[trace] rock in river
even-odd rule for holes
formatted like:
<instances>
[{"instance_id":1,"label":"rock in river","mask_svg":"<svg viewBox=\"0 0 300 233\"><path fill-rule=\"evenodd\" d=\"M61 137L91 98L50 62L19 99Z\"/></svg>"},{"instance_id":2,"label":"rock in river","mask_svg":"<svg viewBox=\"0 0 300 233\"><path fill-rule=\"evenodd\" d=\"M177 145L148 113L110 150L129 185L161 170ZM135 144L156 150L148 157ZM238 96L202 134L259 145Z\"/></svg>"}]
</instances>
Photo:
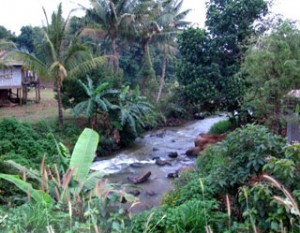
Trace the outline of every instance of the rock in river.
<instances>
[{"instance_id":1,"label":"rock in river","mask_svg":"<svg viewBox=\"0 0 300 233\"><path fill-rule=\"evenodd\" d=\"M151 175L151 171L148 171L148 172L144 174L140 174L135 176L132 176L128 177L128 180L135 184L138 184L146 182Z\"/></svg>"},{"instance_id":2,"label":"rock in river","mask_svg":"<svg viewBox=\"0 0 300 233\"><path fill-rule=\"evenodd\" d=\"M173 158L177 158L178 157L178 153L176 152L169 152L168 155L168 157Z\"/></svg>"}]
</instances>

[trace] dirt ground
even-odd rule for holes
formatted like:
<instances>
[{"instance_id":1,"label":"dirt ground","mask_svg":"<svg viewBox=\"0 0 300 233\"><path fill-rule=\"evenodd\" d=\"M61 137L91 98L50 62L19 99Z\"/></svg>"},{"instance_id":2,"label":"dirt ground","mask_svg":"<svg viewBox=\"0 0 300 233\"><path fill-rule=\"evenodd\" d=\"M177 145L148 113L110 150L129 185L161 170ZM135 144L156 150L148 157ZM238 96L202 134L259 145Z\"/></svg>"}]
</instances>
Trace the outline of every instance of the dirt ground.
<instances>
[{"instance_id":1,"label":"dirt ground","mask_svg":"<svg viewBox=\"0 0 300 233\"><path fill-rule=\"evenodd\" d=\"M35 103L35 94L34 90L28 92L28 100L26 104L20 105L13 105L9 107L0 107L0 120L7 117L13 117L21 121L25 121L34 122L41 120L54 120L58 115L57 103L55 99L55 94L52 88L41 89L41 99L40 103ZM64 111L65 116L70 115L69 111Z\"/></svg>"}]
</instances>

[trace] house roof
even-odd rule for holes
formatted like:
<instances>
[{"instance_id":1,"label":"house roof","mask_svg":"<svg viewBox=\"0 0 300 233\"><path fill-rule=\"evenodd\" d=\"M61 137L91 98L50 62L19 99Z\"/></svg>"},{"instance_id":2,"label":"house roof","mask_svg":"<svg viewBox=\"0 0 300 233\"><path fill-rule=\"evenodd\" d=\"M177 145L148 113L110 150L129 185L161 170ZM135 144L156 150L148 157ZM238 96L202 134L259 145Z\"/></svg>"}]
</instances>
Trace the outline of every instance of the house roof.
<instances>
[{"instance_id":1,"label":"house roof","mask_svg":"<svg viewBox=\"0 0 300 233\"><path fill-rule=\"evenodd\" d=\"M24 64L24 62L20 61L5 61L6 56L8 53L8 51L4 50L0 50L0 63L1 63L6 66L23 66Z\"/></svg>"}]
</instances>

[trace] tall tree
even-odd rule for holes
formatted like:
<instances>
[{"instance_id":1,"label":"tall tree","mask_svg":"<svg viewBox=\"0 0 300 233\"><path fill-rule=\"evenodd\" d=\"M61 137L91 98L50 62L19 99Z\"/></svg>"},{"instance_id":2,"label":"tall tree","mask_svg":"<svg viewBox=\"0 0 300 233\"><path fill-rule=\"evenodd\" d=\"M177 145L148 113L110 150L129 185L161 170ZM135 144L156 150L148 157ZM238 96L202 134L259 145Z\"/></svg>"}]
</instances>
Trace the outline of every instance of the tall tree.
<instances>
[{"instance_id":1,"label":"tall tree","mask_svg":"<svg viewBox=\"0 0 300 233\"><path fill-rule=\"evenodd\" d=\"M96 35L96 37L107 38L111 41L112 61L113 69L115 72L118 71L119 65L119 55L117 50L117 46L116 42L118 37L124 36L128 36L133 29L134 15L130 13L129 6L130 8L130 0L90 0L92 8L86 10L86 14L87 18L91 23L92 28L86 28L86 33Z\"/></svg>"},{"instance_id":2,"label":"tall tree","mask_svg":"<svg viewBox=\"0 0 300 233\"><path fill-rule=\"evenodd\" d=\"M27 50L30 53L34 53L35 51L35 43L37 43L37 41L41 40L43 36L42 29L43 28L37 27L28 26L24 26L21 28L21 32L20 34L17 38L16 41L18 45L19 48Z\"/></svg>"},{"instance_id":3,"label":"tall tree","mask_svg":"<svg viewBox=\"0 0 300 233\"><path fill-rule=\"evenodd\" d=\"M207 5L206 25L210 35L212 37L214 49L216 52L214 58L214 63L218 64L222 77L219 89L222 89L222 98L224 103L230 110L236 108L239 100L242 96L236 96L230 91L231 87L238 86L239 80L234 75L239 71L241 62L242 62L244 52L249 44L247 44L247 39L260 31L256 31L255 22L257 24L268 12L269 0L210 0ZM232 93L228 97L227 93ZM240 93L238 90L236 93Z\"/></svg>"},{"instance_id":4,"label":"tall tree","mask_svg":"<svg viewBox=\"0 0 300 233\"><path fill-rule=\"evenodd\" d=\"M135 33L136 40L140 45L142 49L143 53L142 64L139 74L139 83L143 92L145 92L147 86L147 91L154 91L151 89L155 89L157 85L155 73L153 66L149 48L149 45L153 37L161 32L162 28L159 24L158 17L161 12L161 7L160 3L155 1L149 0L139 1L139 4L135 5L134 10L136 17L135 29L136 35Z\"/></svg>"},{"instance_id":5,"label":"tall tree","mask_svg":"<svg viewBox=\"0 0 300 233\"><path fill-rule=\"evenodd\" d=\"M39 45L42 49L43 53L38 56L33 55L26 52L18 51L11 52L11 57L23 61L29 69L35 72L38 76L50 79L54 79L57 93L59 128L61 129L63 125L63 109L61 95L62 82L65 78L74 76L85 73L96 67L96 66L105 62L105 58L101 57L94 58L86 46L78 43L78 38L79 34L75 35L71 40L67 40L68 30L67 32L68 27L69 17L65 20L62 16L62 4L58 4L57 12L52 12L51 22L48 21L48 17L44 10L47 25L44 29L44 38Z\"/></svg>"},{"instance_id":6,"label":"tall tree","mask_svg":"<svg viewBox=\"0 0 300 233\"><path fill-rule=\"evenodd\" d=\"M240 70L240 66L246 49L249 45L246 40L258 32L254 25L268 13L268 1L262 0L209 0L207 4L207 15L206 20L207 32L195 32L188 30L186 34L179 39L181 42L180 49L183 54L183 59L178 72L178 78L183 85L182 92L188 98L193 97L189 99L191 105L197 108L214 107L232 111L240 107L240 103L243 96L244 90L243 80L235 74ZM199 43L195 42L199 40Z\"/></svg>"},{"instance_id":7,"label":"tall tree","mask_svg":"<svg viewBox=\"0 0 300 233\"><path fill-rule=\"evenodd\" d=\"M300 31L294 25L289 22L284 22L274 27L271 33L260 37L256 44L248 51L243 64L241 73L246 79L248 88L247 89L247 95L245 99L246 104L251 107L255 117L260 120L269 125L278 132L280 132L282 120L284 120L282 113L283 107L286 103L284 99L292 89L300 89L300 63L299 59L300 55Z\"/></svg>"},{"instance_id":8,"label":"tall tree","mask_svg":"<svg viewBox=\"0 0 300 233\"><path fill-rule=\"evenodd\" d=\"M15 42L16 38L15 34L11 32L12 31L6 29L4 26L0 25L0 39L5 39L3 40L11 41Z\"/></svg>"}]
</instances>

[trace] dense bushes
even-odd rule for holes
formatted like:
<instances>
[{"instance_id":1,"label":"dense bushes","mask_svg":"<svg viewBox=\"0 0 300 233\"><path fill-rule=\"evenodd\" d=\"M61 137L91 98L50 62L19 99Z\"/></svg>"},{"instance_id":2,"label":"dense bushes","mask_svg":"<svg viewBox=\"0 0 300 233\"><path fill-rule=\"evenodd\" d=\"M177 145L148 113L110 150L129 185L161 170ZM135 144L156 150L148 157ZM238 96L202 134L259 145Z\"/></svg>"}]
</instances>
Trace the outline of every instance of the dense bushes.
<instances>
[{"instance_id":1,"label":"dense bushes","mask_svg":"<svg viewBox=\"0 0 300 233\"><path fill-rule=\"evenodd\" d=\"M213 200L207 200L191 199L178 206L171 208L164 206L159 209L155 209L152 211L147 211L142 214L135 217L132 222L132 229L129 231L134 233L145 232L159 232L163 233L167 232L180 233L190 232L199 233L206 233L205 226L209 225L218 232L222 232L222 226L226 217L226 215L220 212L216 211L219 205L217 201Z\"/></svg>"},{"instance_id":2,"label":"dense bushes","mask_svg":"<svg viewBox=\"0 0 300 233\"><path fill-rule=\"evenodd\" d=\"M50 155L55 153L55 147L52 139L47 137L47 133L45 131L41 132L35 131L30 123L23 123L19 122L15 119L5 119L0 122L0 133L1 137L0 146L0 161L9 160L13 160L23 165L30 167L37 168L42 160L43 155L48 154Z\"/></svg>"},{"instance_id":3,"label":"dense bushes","mask_svg":"<svg viewBox=\"0 0 300 233\"><path fill-rule=\"evenodd\" d=\"M18 206L2 206L0 209L0 231L3 232L92 232L123 232L125 223L128 219L128 215L122 208L121 204L135 200L132 196L126 193L115 185L110 184L102 180L104 175L100 172L90 173L90 167L93 161L99 140L99 134L91 129L85 129L80 136L74 148L72 155L65 151L66 157L63 163L59 160L50 163L42 163L40 170L28 169L13 162L9 164L23 175L12 175L0 173L0 179L11 183L23 192L23 196L24 202ZM28 177L25 181L24 177Z\"/></svg>"},{"instance_id":4,"label":"dense bushes","mask_svg":"<svg viewBox=\"0 0 300 233\"><path fill-rule=\"evenodd\" d=\"M283 157L282 149L285 145L285 141L282 137L271 134L266 127L249 124L227 135L226 140L214 146L209 148L204 152L204 156L199 157L198 162L200 173L204 176L209 176L209 185L214 187L218 192L235 194L240 186L244 184L249 179L254 176L261 174L263 166L267 163L268 158L273 156L278 157Z\"/></svg>"}]
</instances>

